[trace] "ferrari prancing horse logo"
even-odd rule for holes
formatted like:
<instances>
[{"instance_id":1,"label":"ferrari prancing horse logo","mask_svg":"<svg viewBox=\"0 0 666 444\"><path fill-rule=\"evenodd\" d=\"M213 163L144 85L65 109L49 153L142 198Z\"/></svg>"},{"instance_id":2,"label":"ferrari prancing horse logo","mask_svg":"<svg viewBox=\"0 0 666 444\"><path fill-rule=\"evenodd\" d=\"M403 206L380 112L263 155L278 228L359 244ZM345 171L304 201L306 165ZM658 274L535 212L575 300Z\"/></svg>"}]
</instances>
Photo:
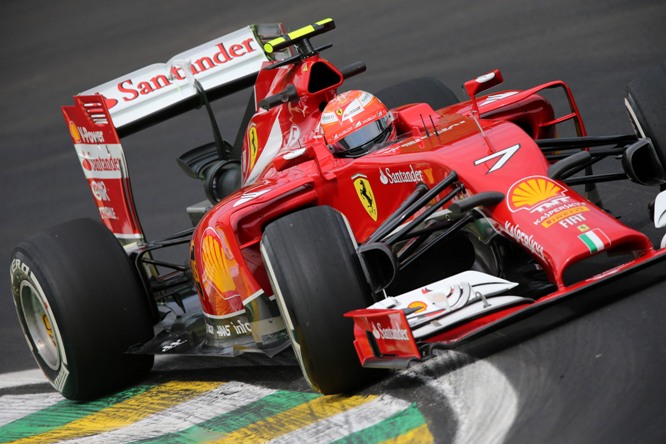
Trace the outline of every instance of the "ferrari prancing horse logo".
<instances>
[{"instance_id":1,"label":"ferrari prancing horse logo","mask_svg":"<svg viewBox=\"0 0 666 444\"><path fill-rule=\"evenodd\" d=\"M374 195L369 181L365 175L361 174L358 174L352 177L353 183L360 201L367 212L374 221L377 221L377 208Z\"/></svg>"},{"instance_id":2,"label":"ferrari prancing horse logo","mask_svg":"<svg viewBox=\"0 0 666 444\"><path fill-rule=\"evenodd\" d=\"M249 170L252 170L255 164L258 150L258 141L257 130L255 126L251 126L248 134L249 142L250 153L249 166Z\"/></svg>"}]
</instances>

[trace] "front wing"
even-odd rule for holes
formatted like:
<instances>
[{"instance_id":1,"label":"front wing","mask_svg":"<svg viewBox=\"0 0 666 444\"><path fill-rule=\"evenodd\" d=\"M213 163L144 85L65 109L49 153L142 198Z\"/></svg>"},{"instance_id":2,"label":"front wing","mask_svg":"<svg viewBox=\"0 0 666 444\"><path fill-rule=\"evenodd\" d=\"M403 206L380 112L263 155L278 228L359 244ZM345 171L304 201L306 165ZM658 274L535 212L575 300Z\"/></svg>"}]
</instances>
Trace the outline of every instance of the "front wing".
<instances>
[{"instance_id":1,"label":"front wing","mask_svg":"<svg viewBox=\"0 0 666 444\"><path fill-rule=\"evenodd\" d=\"M430 323L431 335L421 335L416 332L424 327L414 328L414 321L408 321L408 317L413 317L413 309L370 308L352 311L344 315L354 320L355 349L363 366L368 367L404 369L413 364L432 357L437 349L458 349L484 351L501 348L526 339L604 305L628 296L660 287L666 275L666 249L651 252L627 264L615 268L536 300L510 295L503 295L472 301L464 307L440 317L434 316Z\"/></svg>"}]
</instances>

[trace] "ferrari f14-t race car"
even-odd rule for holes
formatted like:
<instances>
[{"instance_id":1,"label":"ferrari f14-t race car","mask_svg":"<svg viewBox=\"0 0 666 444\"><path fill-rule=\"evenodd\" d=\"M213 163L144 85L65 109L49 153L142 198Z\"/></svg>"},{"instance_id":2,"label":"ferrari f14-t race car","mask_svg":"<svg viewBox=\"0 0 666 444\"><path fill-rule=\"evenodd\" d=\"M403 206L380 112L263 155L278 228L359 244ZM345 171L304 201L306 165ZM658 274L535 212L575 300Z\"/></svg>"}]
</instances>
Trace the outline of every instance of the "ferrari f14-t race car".
<instances>
[{"instance_id":1,"label":"ferrari f14-t race car","mask_svg":"<svg viewBox=\"0 0 666 444\"><path fill-rule=\"evenodd\" d=\"M150 370L156 353L233 357L252 352L274 357L292 347L308 384L325 395L350 390L378 372L364 367L403 368L429 358L437 348L461 346L501 327L535 319L549 307L568 300L585 301L630 292L663 280L665 251L603 209L595 183L621 179L656 188L652 212L656 227L666 226L666 195L658 190L666 181L666 75L661 67L630 83L625 104L636 134L589 137L569 87L559 80L522 90L485 92L503 81L499 69L464 83L464 101L435 78L413 78L379 91L344 91L343 81L366 70L362 61L338 68L319 54L331 45L315 48L310 39L335 27L328 18L290 33L278 24L252 25L74 96L74 104L61 109L102 221L79 219L41 232L17 245L11 263L12 294L25 335L37 361L55 389L70 399L89 399L137 380ZM147 240L136 212L121 138L192 109L200 109L211 119L211 142L185 152L177 160L185 173L202 183L207 200L187 208L193 226L162 240ZM246 88L253 90L235 142L222 139L210 102ZM190 253L177 264L158 258L161 250L177 246ZM617 173L594 174L593 167L598 162L616 162Z\"/></svg>"}]
</instances>

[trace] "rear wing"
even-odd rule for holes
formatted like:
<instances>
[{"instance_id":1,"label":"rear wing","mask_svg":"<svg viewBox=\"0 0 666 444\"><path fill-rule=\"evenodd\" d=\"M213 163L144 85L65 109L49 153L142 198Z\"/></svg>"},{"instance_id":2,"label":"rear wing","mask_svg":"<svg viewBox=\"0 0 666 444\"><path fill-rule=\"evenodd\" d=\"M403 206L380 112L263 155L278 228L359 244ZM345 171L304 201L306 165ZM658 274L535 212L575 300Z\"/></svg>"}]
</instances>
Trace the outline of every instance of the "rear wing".
<instances>
[{"instance_id":1,"label":"rear wing","mask_svg":"<svg viewBox=\"0 0 666 444\"><path fill-rule=\"evenodd\" d=\"M264 63L271 60L279 60L291 54L291 51L267 55L262 44L284 32L281 23L248 26L172 57L168 62L148 66L74 96L74 105L62 107L62 111L81 165L103 222L124 246L145 240L135 206L125 156L120 141L122 137L187 111L200 107L202 102L195 84L196 80L206 92L208 100L216 99L253 85L256 78Z\"/></svg>"},{"instance_id":2,"label":"rear wing","mask_svg":"<svg viewBox=\"0 0 666 444\"><path fill-rule=\"evenodd\" d=\"M169 61L150 65L80 93L80 97L98 94L103 95L114 126L120 137L133 133L151 125L200 106L201 102L194 84L194 79L198 81L206 92L209 100L214 100L253 85L254 81L264 62L281 59L291 53L285 52L267 54L264 49L264 43L282 34L284 30L282 24L261 24L248 26L215 39L172 57Z\"/></svg>"}]
</instances>

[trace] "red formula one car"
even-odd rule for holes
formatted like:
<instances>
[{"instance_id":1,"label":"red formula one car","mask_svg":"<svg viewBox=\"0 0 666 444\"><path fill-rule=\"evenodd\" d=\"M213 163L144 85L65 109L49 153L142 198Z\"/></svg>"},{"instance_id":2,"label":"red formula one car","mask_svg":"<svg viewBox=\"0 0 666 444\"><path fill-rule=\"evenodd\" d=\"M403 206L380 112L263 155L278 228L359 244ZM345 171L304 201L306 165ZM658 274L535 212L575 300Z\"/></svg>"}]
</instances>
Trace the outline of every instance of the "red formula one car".
<instances>
[{"instance_id":1,"label":"red formula one car","mask_svg":"<svg viewBox=\"0 0 666 444\"><path fill-rule=\"evenodd\" d=\"M653 285L665 275L664 255L645 235L626 226L602 208L595 182L627 179L650 187L666 184L665 75L660 67L629 85L626 105L637 134L588 137L570 89L560 80L523 90L482 93L503 81L498 70L464 83L467 99L461 102L448 88L432 78L412 79L380 91L343 93L343 80L366 70L361 62L340 69L322 57L310 39L335 27L328 18L287 34L280 24L250 26L77 95L62 111L103 223L85 219L57 226L23 241L14 251L11 269L13 298L29 345L52 385L69 399L88 399L130 383L150 371L155 353L235 357L250 352L274 357L292 346L308 384L325 395L352 389L374 372L363 367L400 368L431 357L435 348L461 346L500 327L550 319L542 315L558 302L595 300ZM196 107L206 109L212 123L212 142L185 152L178 160L185 173L202 181L208 201L187 208L194 226L163 240L146 240L135 209L121 138ZM253 94L236 140L232 145L221 137L209 102L247 87ZM189 245L189 255L178 265L158 259L160 249ZM653 213L656 226L666 226L666 197L656 189ZM593 163L620 159L617 174L593 174Z\"/></svg>"}]
</instances>

